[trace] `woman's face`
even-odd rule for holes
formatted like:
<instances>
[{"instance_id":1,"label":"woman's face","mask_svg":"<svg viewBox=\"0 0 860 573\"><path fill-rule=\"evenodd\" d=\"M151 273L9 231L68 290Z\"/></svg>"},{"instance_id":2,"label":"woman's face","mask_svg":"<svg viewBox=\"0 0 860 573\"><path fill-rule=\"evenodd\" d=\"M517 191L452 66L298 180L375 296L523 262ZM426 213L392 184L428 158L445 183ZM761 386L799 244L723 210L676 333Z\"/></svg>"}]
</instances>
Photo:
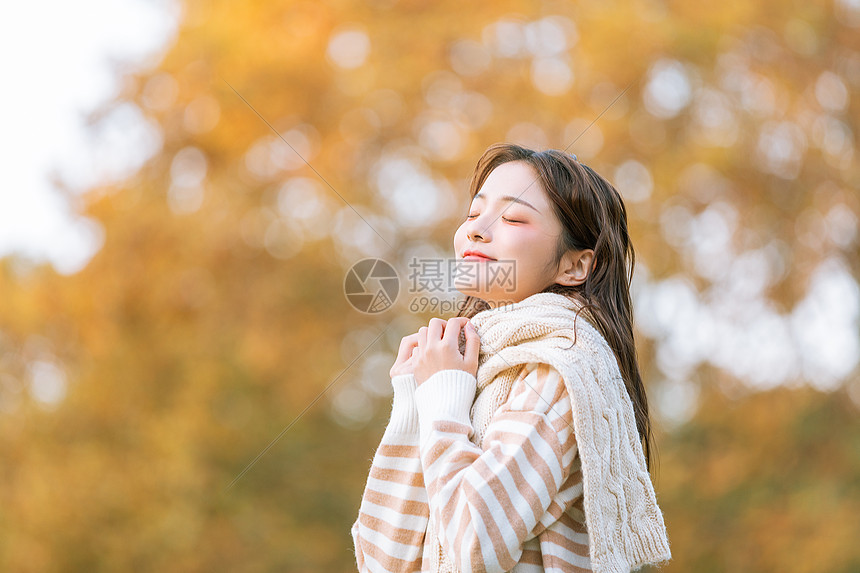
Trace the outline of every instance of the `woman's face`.
<instances>
[{"instance_id":1,"label":"woman's face","mask_svg":"<svg viewBox=\"0 0 860 573\"><path fill-rule=\"evenodd\" d=\"M494 307L520 301L531 295L541 291L555 282L560 270L555 263L557 245L562 229L532 166L520 161L503 163L491 172L470 205L469 215L456 231L454 237L455 254L458 260L455 284L463 294L477 296ZM488 258L467 255L471 251L476 251Z\"/></svg>"}]
</instances>

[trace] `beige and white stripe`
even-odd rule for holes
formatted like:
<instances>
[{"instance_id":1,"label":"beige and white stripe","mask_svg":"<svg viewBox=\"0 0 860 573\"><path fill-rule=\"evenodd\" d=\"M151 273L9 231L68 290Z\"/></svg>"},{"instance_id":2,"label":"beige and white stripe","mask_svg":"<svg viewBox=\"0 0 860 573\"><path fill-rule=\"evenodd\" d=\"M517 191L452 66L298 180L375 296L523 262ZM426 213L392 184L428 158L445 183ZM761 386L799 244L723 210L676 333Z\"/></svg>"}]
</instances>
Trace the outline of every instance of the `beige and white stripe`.
<instances>
[{"instance_id":1,"label":"beige and white stripe","mask_svg":"<svg viewBox=\"0 0 860 573\"><path fill-rule=\"evenodd\" d=\"M582 478L574 433L570 398L560 374L547 364L528 364L523 367L502 407L497 411L478 445L471 440L476 437L469 413L475 395L476 377L460 370L447 370L436 373L416 390L412 376L394 377L395 397L391 419L374 458L358 517L352 529L358 567L360 572L432 572L434 559L427 558L438 548L436 540L424 538L431 513L447 560L463 573L474 571L554 572L590 571L588 540L582 504Z\"/></svg>"}]
</instances>

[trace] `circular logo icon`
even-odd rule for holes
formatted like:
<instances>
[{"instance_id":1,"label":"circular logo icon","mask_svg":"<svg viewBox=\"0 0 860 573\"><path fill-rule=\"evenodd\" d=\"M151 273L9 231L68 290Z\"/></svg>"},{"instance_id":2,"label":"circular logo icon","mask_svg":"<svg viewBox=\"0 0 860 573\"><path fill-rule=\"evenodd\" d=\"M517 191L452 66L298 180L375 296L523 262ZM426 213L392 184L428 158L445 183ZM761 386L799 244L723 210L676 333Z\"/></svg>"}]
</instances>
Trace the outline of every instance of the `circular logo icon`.
<instances>
[{"instance_id":1,"label":"circular logo icon","mask_svg":"<svg viewBox=\"0 0 860 573\"><path fill-rule=\"evenodd\" d=\"M344 282L344 292L347 299L354 308L362 313L373 314L383 312L393 305L399 293L400 281L395 269L388 263L382 259L368 258L355 263L346 274Z\"/></svg>"}]
</instances>

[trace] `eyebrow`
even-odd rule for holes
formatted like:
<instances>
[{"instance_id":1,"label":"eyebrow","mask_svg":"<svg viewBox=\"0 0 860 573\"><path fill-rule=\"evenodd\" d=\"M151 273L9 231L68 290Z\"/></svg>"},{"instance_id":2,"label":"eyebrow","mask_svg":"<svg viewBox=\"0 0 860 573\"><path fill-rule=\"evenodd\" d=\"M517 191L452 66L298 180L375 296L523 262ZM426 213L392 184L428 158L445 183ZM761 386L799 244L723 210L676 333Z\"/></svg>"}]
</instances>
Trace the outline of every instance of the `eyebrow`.
<instances>
[{"instance_id":1,"label":"eyebrow","mask_svg":"<svg viewBox=\"0 0 860 573\"><path fill-rule=\"evenodd\" d=\"M500 200L522 204L530 208L539 213L541 212L529 203L515 196L506 195L501 197L500 196ZM485 199L486 197L482 192L478 192L472 199Z\"/></svg>"}]
</instances>

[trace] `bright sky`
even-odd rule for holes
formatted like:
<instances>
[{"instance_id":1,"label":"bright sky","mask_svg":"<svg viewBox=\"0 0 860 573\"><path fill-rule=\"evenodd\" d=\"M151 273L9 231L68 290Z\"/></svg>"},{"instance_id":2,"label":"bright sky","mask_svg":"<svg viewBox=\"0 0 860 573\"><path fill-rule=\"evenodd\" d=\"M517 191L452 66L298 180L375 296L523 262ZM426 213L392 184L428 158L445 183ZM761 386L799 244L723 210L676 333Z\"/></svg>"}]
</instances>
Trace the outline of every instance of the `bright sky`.
<instances>
[{"instance_id":1,"label":"bright sky","mask_svg":"<svg viewBox=\"0 0 860 573\"><path fill-rule=\"evenodd\" d=\"M55 0L30 0L8 4L0 21L0 67L3 71L3 92L0 108L0 152L3 180L0 190L0 258L14 252L38 260L49 260L62 273L73 273L83 267L101 245L99 226L78 216L52 183L52 173L59 173L77 190L93 183L106 173L116 172L116 166L100 165L106 155L94 153L91 138L84 126L84 114L117 93L117 76L111 63L116 61L145 66L156 65L173 38L178 15L176 7L167 0L80 0L74 3ZM117 160L108 153L108 162Z\"/></svg>"}]
</instances>

